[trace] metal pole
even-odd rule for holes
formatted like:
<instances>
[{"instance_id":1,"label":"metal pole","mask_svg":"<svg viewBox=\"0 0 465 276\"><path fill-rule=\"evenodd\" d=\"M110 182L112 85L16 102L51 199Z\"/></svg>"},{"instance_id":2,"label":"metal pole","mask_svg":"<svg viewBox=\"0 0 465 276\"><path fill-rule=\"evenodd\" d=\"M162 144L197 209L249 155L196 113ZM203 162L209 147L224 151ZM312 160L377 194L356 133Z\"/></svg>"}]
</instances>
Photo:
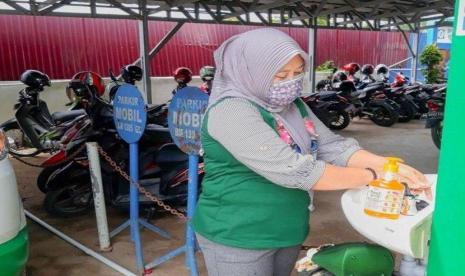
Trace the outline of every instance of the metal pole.
<instances>
[{"instance_id":1,"label":"metal pole","mask_svg":"<svg viewBox=\"0 0 465 276\"><path fill-rule=\"evenodd\" d=\"M139 221L139 193L137 187L131 183L130 188L130 226L131 238L134 243L136 256L136 263L138 272L140 273L144 272L144 265L143 254L140 236ZM138 152L138 143L129 143L130 165L130 176L133 182L139 182L139 175Z\"/></svg>"},{"instance_id":2,"label":"metal pole","mask_svg":"<svg viewBox=\"0 0 465 276\"><path fill-rule=\"evenodd\" d=\"M309 28L309 42L308 46L309 62L309 72L310 88L310 92L313 93L315 89L316 83L316 78L315 80L316 74L315 70L316 66L316 49L317 31L316 24L313 24L313 28Z\"/></svg>"},{"instance_id":3,"label":"metal pole","mask_svg":"<svg viewBox=\"0 0 465 276\"><path fill-rule=\"evenodd\" d=\"M89 167L91 178L95 210L99 240L100 248L101 251L111 251L112 247L111 248L108 226L105 201L102 181L101 170L99 156L97 148L97 143L93 142L86 143L87 151L89 162Z\"/></svg>"},{"instance_id":4,"label":"metal pole","mask_svg":"<svg viewBox=\"0 0 465 276\"><path fill-rule=\"evenodd\" d=\"M27 217L67 242L84 252L86 254L92 257L108 266L118 272L124 275L131 276L137 276L134 273L114 262L108 259L82 244L66 235L60 231L53 227L26 210L25 209L25 213Z\"/></svg>"},{"instance_id":5,"label":"metal pole","mask_svg":"<svg viewBox=\"0 0 465 276\"><path fill-rule=\"evenodd\" d=\"M148 13L146 7L146 0L140 0L139 3L140 10L142 14L142 20L139 20L138 24L139 34L139 45L141 66L143 70L143 90L146 96L147 101L148 105L152 103L151 84L151 78L150 80L151 72L150 68L149 45L149 38L148 17Z\"/></svg>"},{"instance_id":6,"label":"metal pole","mask_svg":"<svg viewBox=\"0 0 465 276\"><path fill-rule=\"evenodd\" d=\"M198 155L189 154L189 159L188 182L188 217L189 221L193 217L196 206L197 197L198 191L197 192L198 184L198 163L199 159ZM186 257L186 264L190 270L190 276L197 276L198 274L195 256L195 235L190 223L187 223L186 240L186 248L187 252Z\"/></svg>"},{"instance_id":7,"label":"metal pole","mask_svg":"<svg viewBox=\"0 0 465 276\"><path fill-rule=\"evenodd\" d=\"M414 39L412 47L413 52L412 55L413 56L412 63L412 69L411 80L412 82L416 82L417 78L417 71L418 57L418 53L420 34L420 32L417 28L417 30L414 34Z\"/></svg>"}]
</instances>

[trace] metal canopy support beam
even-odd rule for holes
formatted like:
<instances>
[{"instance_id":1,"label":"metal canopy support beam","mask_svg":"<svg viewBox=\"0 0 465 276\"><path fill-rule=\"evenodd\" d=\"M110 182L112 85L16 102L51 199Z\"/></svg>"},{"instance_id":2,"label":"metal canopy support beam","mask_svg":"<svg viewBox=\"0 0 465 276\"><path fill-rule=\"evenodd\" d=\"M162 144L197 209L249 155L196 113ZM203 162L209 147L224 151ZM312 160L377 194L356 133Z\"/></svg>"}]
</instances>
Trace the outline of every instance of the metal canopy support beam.
<instances>
[{"instance_id":1,"label":"metal canopy support beam","mask_svg":"<svg viewBox=\"0 0 465 276\"><path fill-rule=\"evenodd\" d=\"M253 8L249 9L249 12L257 12L271 9L280 7L286 4L293 4L293 3L301 1L302 0L289 0L287 1L280 0L267 4L261 5L257 5ZM244 14L244 12L231 12L233 13L224 16L223 19L227 19L236 17Z\"/></svg>"},{"instance_id":2,"label":"metal canopy support beam","mask_svg":"<svg viewBox=\"0 0 465 276\"><path fill-rule=\"evenodd\" d=\"M435 17L423 18L416 21L416 23L426 22L431 21L439 20L448 18L448 16L439 16ZM381 29L390 27L399 25L403 25L403 23L390 23L389 21L389 23L382 25L379 28ZM412 29L414 29L413 27ZM392 21L392 18L391 19Z\"/></svg>"},{"instance_id":3,"label":"metal canopy support beam","mask_svg":"<svg viewBox=\"0 0 465 276\"><path fill-rule=\"evenodd\" d=\"M45 15L49 13L54 11L56 9L62 6L69 4L72 0L64 0L56 2L50 6L39 11L40 16L41 15Z\"/></svg>"},{"instance_id":4,"label":"metal canopy support beam","mask_svg":"<svg viewBox=\"0 0 465 276\"><path fill-rule=\"evenodd\" d=\"M413 48L412 57L413 55L412 64L412 69L411 80L414 82L416 82L417 78L417 72L418 56L418 52L420 36L420 32L418 29L414 34L414 38L412 48Z\"/></svg>"},{"instance_id":5,"label":"metal canopy support beam","mask_svg":"<svg viewBox=\"0 0 465 276\"><path fill-rule=\"evenodd\" d=\"M410 39L409 38L405 32L405 31L400 28L400 24L398 23L397 22L395 18L392 18L393 23L394 21L394 26L396 26L399 32L401 32L402 35L408 48L409 48L410 53L411 53L413 58L415 58L416 54L414 49L410 43Z\"/></svg>"},{"instance_id":6,"label":"metal canopy support beam","mask_svg":"<svg viewBox=\"0 0 465 276\"><path fill-rule=\"evenodd\" d=\"M242 24L258 26L265 24L269 26L305 28L310 19L316 17L329 18L328 28L352 29L356 28L378 30L389 27L385 25L389 18L396 17L402 25L413 26L415 22L432 21L434 16L440 20L451 15L452 2L448 0L423 1L396 1L370 0L372 1L352 0L328 1L324 0L316 1L290 0L232 0L228 1L216 0L152 0L148 2L149 20L159 21L207 23L216 23L237 25ZM3 0L14 9L0 9L0 14L17 14L63 16L67 17L131 19L141 20L141 11L135 4L139 0L47 0L40 2L36 0ZM89 8L88 13L59 11L60 7L73 8ZM98 8L109 9L118 9L125 12L108 13ZM23 7L21 3L33 3L30 9ZM275 20L271 18L283 14L281 18ZM201 16L209 14L213 18ZM425 29L431 26L420 26ZM263 17L261 13L269 13ZM185 16L178 16L178 12ZM293 21L300 21L294 25ZM155 13L154 17L149 15ZM167 12L166 16L162 11Z\"/></svg>"},{"instance_id":7,"label":"metal canopy support beam","mask_svg":"<svg viewBox=\"0 0 465 276\"><path fill-rule=\"evenodd\" d=\"M151 59L158 54L158 53L171 39L179 30L184 24L186 22L179 22L163 37L160 41L149 53L149 58Z\"/></svg>"},{"instance_id":8,"label":"metal canopy support beam","mask_svg":"<svg viewBox=\"0 0 465 276\"><path fill-rule=\"evenodd\" d=\"M317 38L317 34L316 17L313 21L313 27L309 29L309 41L308 45L309 63L309 75L310 91L312 94L315 90L316 82L315 76L316 78L316 71L315 73L316 63L316 50Z\"/></svg>"},{"instance_id":9,"label":"metal canopy support beam","mask_svg":"<svg viewBox=\"0 0 465 276\"><path fill-rule=\"evenodd\" d=\"M135 12L131 9L125 6L116 0L106 0L107 2L123 11L137 18L141 19L141 16Z\"/></svg>"},{"instance_id":10,"label":"metal canopy support beam","mask_svg":"<svg viewBox=\"0 0 465 276\"><path fill-rule=\"evenodd\" d=\"M200 3L201 5L204 9L212 18L215 22L219 23L220 21L220 20L216 14L212 11L208 5L201 1Z\"/></svg>"},{"instance_id":11,"label":"metal canopy support beam","mask_svg":"<svg viewBox=\"0 0 465 276\"><path fill-rule=\"evenodd\" d=\"M142 19L138 21L139 39L139 45L141 66L143 69L143 90L146 96L147 103L150 104L152 103L151 85L151 78L150 80L151 72L150 67L149 44L149 38L148 17L148 13L146 9L146 0L139 0L139 5L141 13Z\"/></svg>"},{"instance_id":12,"label":"metal canopy support beam","mask_svg":"<svg viewBox=\"0 0 465 276\"><path fill-rule=\"evenodd\" d=\"M28 14L29 12L29 10L28 10L23 7L19 5L15 2L10 0L4 0L3 2L13 8L25 14Z\"/></svg>"}]
</instances>

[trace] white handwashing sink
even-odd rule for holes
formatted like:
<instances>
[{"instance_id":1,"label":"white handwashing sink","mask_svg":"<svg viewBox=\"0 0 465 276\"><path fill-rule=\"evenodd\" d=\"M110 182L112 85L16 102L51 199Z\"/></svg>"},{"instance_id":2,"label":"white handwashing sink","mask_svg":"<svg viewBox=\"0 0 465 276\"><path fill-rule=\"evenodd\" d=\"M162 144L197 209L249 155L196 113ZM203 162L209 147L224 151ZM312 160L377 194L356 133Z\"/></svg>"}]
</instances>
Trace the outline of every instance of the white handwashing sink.
<instances>
[{"instance_id":1,"label":"white handwashing sink","mask_svg":"<svg viewBox=\"0 0 465 276\"><path fill-rule=\"evenodd\" d=\"M430 205L412 216L405 216L401 215L399 219L395 220L374 217L366 215L363 210L365 201L367 188L349 190L344 193L341 199L342 209L351 226L361 234L372 241L398 253L416 258L424 259L427 255L431 229L432 215L434 208L434 200L437 175L426 175L428 179L432 184L433 189L433 200L429 201L423 195L419 198L427 201Z\"/></svg>"}]
</instances>

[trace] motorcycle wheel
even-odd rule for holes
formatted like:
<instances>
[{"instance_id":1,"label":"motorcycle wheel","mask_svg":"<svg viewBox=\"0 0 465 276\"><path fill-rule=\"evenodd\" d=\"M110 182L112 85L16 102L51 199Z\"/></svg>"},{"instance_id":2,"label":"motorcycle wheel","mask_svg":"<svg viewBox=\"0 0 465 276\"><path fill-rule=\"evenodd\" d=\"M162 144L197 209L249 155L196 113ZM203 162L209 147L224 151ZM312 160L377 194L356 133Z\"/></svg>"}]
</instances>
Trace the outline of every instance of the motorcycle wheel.
<instances>
[{"instance_id":1,"label":"motorcycle wheel","mask_svg":"<svg viewBox=\"0 0 465 276\"><path fill-rule=\"evenodd\" d=\"M328 122L327 124L330 129L337 130L341 130L346 128L349 124L351 119L349 114L345 111L341 110L330 110L328 111L329 115Z\"/></svg>"},{"instance_id":2,"label":"motorcycle wheel","mask_svg":"<svg viewBox=\"0 0 465 276\"><path fill-rule=\"evenodd\" d=\"M91 209L93 204L92 191L91 186L87 183L72 183L67 185L56 190L48 191L46 195L44 200L43 205L45 209L50 215L58 217L68 217L80 215L87 213Z\"/></svg>"},{"instance_id":3,"label":"motorcycle wheel","mask_svg":"<svg viewBox=\"0 0 465 276\"><path fill-rule=\"evenodd\" d=\"M46 194L48 191L48 183L50 176L60 167L58 166L50 166L52 167L47 167L42 170L38 175L36 183L38 188L42 193Z\"/></svg>"},{"instance_id":4,"label":"motorcycle wheel","mask_svg":"<svg viewBox=\"0 0 465 276\"><path fill-rule=\"evenodd\" d=\"M413 105L406 101L400 103L399 117L398 122L402 122L403 123L408 122L414 118L417 112L417 109Z\"/></svg>"},{"instance_id":5,"label":"motorcycle wheel","mask_svg":"<svg viewBox=\"0 0 465 276\"><path fill-rule=\"evenodd\" d=\"M441 146L442 129L443 127L443 122L442 120L437 122L433 125L431 129L431 133L432 139L435 145L439 150Z\"/></svg>"},{"instance_id":6,"label":"motorcycle wheel","mask_svg":"<svg viewBox=\"0 0 465 276\"><path fill-rule=\"evenodd\" d=\"M373 115L369 116L370 119L376 124L380 126L387 127L389 127L395 124L398 120L399 114L394 110L381 105L382 106L378 106L373 109Z\"/></svg>"},{"instance_id":7,"label":"motorcycle wheel","mask_svg":"<svg viewBox=\"0 0 465 276\"><path fill-rule=\"evenodd\" d=\"M34 157L41 152L36 148L32 147L31 142L21 129L17 123L14 124L10 124L4 127L3 130L8 140L10 148L9 153L15 156L22 157Z\"/></svg>"}]
</instances>

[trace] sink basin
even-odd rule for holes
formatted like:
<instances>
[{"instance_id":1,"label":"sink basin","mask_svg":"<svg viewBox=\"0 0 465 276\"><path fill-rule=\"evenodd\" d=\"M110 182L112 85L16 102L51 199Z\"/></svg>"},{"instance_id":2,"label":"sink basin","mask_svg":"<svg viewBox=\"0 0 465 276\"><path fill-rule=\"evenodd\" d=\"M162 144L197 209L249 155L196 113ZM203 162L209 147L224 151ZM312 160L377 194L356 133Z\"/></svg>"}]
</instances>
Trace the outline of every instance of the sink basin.
<instances>
[{"instance_id":1,"label":"sink basin","mask_svg":"<svg viewBox=\"0 0 465 276\"><path fill-rule=\"evenodd\" d=\"M437 175L426 175L428 179L432 184L433 189L433 200L429 201L422 194L419 198L426 201L430 204L415 215L411 216L405 216L401 215L399 219L395 220L374 217L366 215L363 210L366 196L367 188L349 190L344 193L341 199L342 208L345 215L352 227L362 235L374 242L398 253L416 258L425 258L428 253L428 243L430 238L431 230L432 215L434 208L434 200Z\"/></svg>"}]
</instances>

